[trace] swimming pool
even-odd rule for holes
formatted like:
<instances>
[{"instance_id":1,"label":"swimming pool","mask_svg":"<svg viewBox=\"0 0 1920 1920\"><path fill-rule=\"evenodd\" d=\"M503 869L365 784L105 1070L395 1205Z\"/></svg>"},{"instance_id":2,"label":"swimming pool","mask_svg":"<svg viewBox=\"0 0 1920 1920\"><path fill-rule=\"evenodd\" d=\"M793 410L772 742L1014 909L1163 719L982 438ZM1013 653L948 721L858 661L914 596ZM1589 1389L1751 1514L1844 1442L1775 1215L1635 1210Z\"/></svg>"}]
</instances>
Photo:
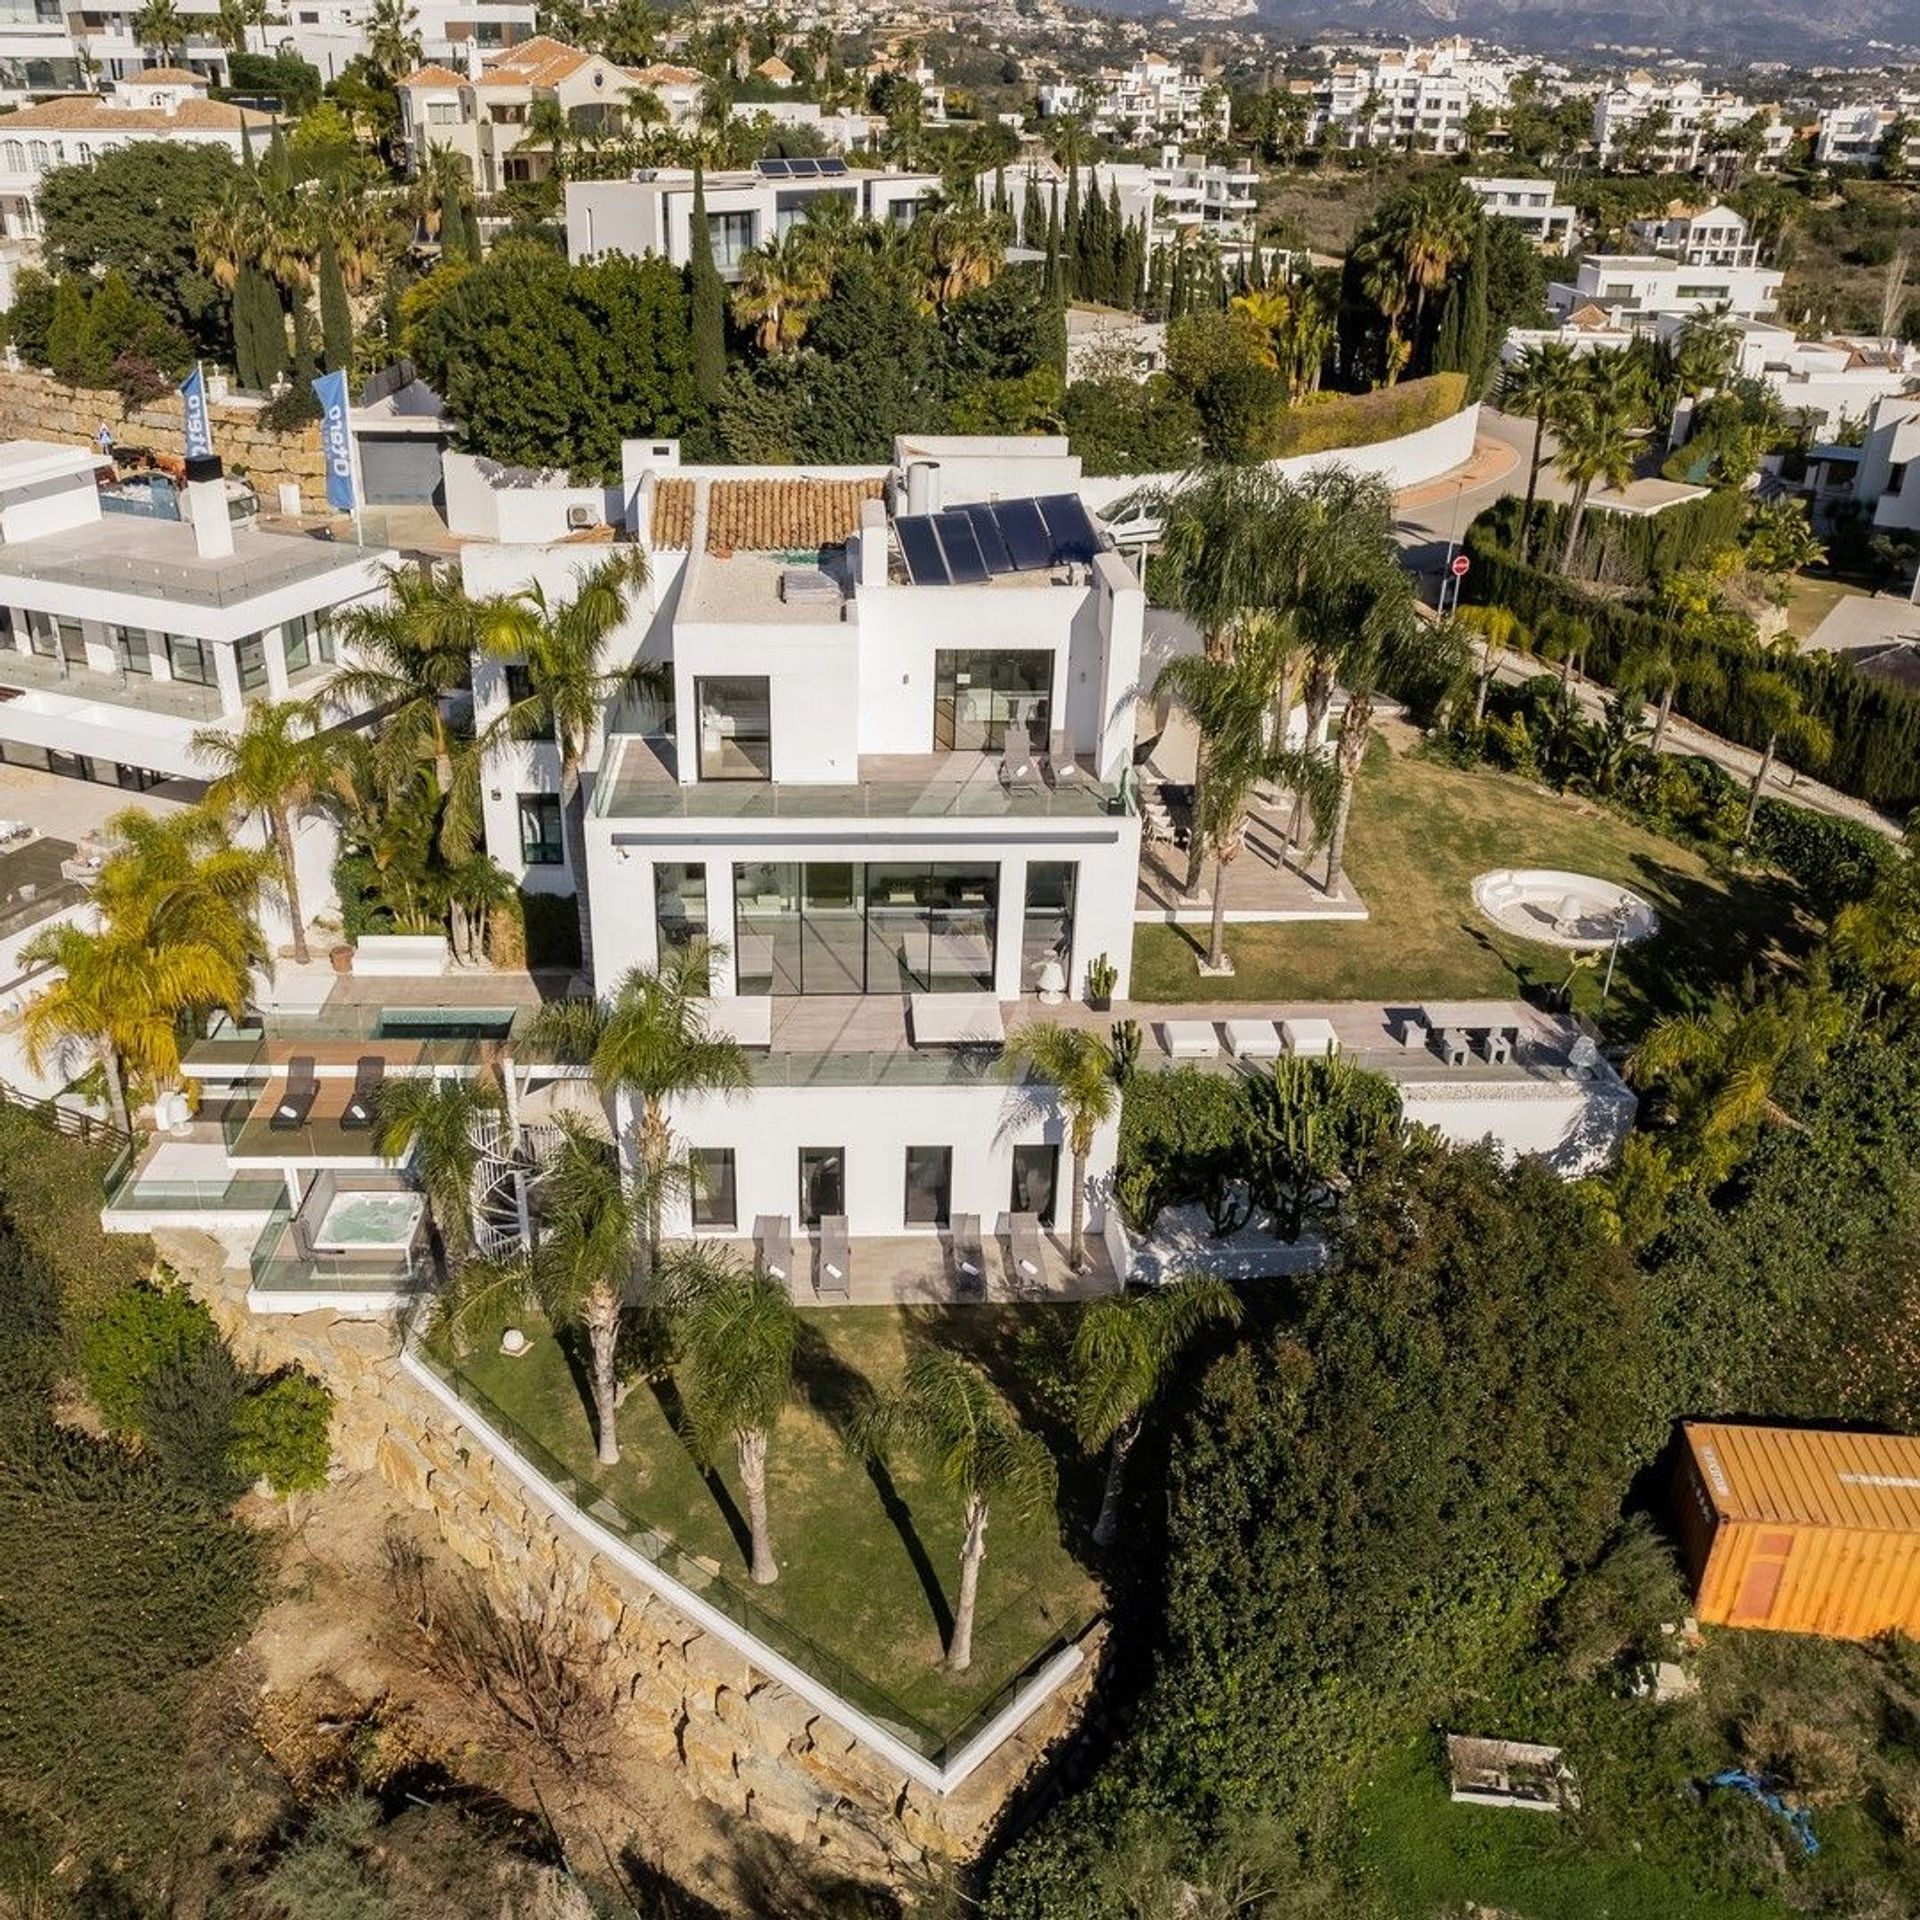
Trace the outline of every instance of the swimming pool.
<instances>
[{"instance_id":1,"label":"swimming pool","mask_svg":"<svg viewBox=\"0 0 1920 1920\"><path fill-rule=\"evenodd\" d=\"M376 1250L405 1250L412 1245L424 1213L424 1197L413 1192L348 1192L335 1195L313 1238L316 1251L337 1252Z\"/></svg>"}]
</instances>

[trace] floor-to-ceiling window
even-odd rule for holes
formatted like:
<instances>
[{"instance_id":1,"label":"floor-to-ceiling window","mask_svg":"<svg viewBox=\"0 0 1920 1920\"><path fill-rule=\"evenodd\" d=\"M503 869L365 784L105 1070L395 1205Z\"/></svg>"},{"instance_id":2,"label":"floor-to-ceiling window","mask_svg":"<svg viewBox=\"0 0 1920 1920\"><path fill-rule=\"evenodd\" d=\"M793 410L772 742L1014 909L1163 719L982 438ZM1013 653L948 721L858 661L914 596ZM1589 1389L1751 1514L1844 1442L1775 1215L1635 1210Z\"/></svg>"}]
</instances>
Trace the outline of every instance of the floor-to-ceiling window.
<instances>
[{"instance_id":1,"label":"floor-to-ceiling window","mask_svg":"<svg viewBox=\"0 0 1920 1920\"><path fill-rule=\"evenodd\" d=\"M835 994L992 991L999 868L995 863L750 863L735 866L735 953L738 990L744 994Z\"/></svg>"},{"instance_id":2,"label":"floor-to-ceiling window","mask_svg":"<svg viewBox=\"0 0 1920 1920\"><path fill-rule=\"evenodd\" d=\"M906 1148L905 1171L904 1223L909 1226L947 1227L950 1223L953 1148L946 1146L910 1146Z\"/></svg>"},{"instance_id":3,"label":"floor-to-ceiling window","mask_svg":"<svg viewBox=\"0 0 1920 1920\"><path fill-rule=\"evenodd\" d=\"M708 936L706 870L703 863L658 863L653 868L657 940L661 957Z\"/></svg>"},{"instance_id":4,"label":"floor-to-ceiling window","mask_svg":"<svg viewBox=\"0 0 1920 1920\"><path fill-rule=\"evenodd\" d=\"M1070 972L1077 862L1033 862L1028 865L1023 918L1021 983L1031 989L1048 959L1058 959L1063 972Z\"/></svg>"},{"instance_id":5,"label":"floor-to-ceiling window","mask_svg":"<svg viewBox=\"0 0 1920 1920\"><path fill-rule=\"evenodd\" d=\"M1044 1226L1053 1224L1060 1149L1056 1143L1015 1145L1013 1153L1010 1212L1034 1214Z\"/></svg>"},{"instance_id":6,"label":"floor-to-ceiling window","mask_svg":"<svg viewBox=\"0 0 1920 1920\"><path fill-rule=\"evenodd\" d=\"M1031 742L1042 749L1047 744L1050 722L1053 655L1040 650L943 650L936 652L934 746L941 751L1002 751L1009 725L1025 722Z\"/></svg>"},{"instance_id":7,"label":"floor-to-ceiling window","mask_svg":"<svg viewBox=\"0 0 1920 1920\"><path fill-rule=\"evenodd\" d=\"M761 677L696 678L695 684L698 772L700 780L769 780L772 776L769 679Z\"/></svg>"},{"instance_id":8,"label":"floor-to-ceiling window","mask_svg":"<svg viewBox=\"0 0 1920 1920\"><path fill-rule=\"evenodd\" d=\"M810 1228L817 1227L823 1218L845 1215L845 1154L842 1148L802 1147L799 1152L799 1205L802 1224Z\"/></svg>"}]
</instances>

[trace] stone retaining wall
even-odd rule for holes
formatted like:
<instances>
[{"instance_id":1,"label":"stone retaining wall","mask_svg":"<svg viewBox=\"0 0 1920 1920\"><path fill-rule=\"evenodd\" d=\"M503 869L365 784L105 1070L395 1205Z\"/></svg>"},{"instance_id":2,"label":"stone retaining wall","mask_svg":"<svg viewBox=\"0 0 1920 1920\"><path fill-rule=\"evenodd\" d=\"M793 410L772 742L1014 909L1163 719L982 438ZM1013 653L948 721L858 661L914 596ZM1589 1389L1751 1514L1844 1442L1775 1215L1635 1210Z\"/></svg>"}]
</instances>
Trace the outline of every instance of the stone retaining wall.
<instances>
[{"instance_id":1,"label":"stone retaining wall","mask_svg":"<svg viewBox=\"0 0 1920 1920\"><path fill-rule=\"evenodd\" d=\"M517 1480L400 1365L398 1331L388 1323L342 1319L329 1312L267 1319L248 1311L245 1273L229 1271L217 1242L197 1232L156 1234L159 1250L210 1309L239 1357L262 1370L298 1364L325 1381L336 1395L335 1455L348 1469L371 1469L406 1502L433 1515L447 1549L489 1581L503 1602L584 1617L608 1643L636 1743L663 1764L677 1767L701 1796L856 1875L898 1884L932 1861L969 1859L982 1847L1007 1799L1078 1720L1098 1666L1099 1642L1089 1639L1086 1663L954 1793L938 1796L912 1781L797 1695L625 1575L526 1496Z\"/></svg>"},{"instance_id":2,"label":"stone retaining wall","mask_svg":"<svg viewBox=\"0 0 1920 1920\"><path fill-rule=\"evenodd\" d=\"M0 438L28 438L93 446L99 425L106 424L122 444L180 456L184 450L183 406L176 393L149 405L129 409L117 391L69 387L43 372L0 368ZM290 481L300 486L303 510L318 511L324 499L324 473L317 422L291 434L274 433L259 424L263 402L232 398L209 402L214 446L230 472L248 479L268 512L277 510L279 485Z\"/></svg>"}]
</instances>

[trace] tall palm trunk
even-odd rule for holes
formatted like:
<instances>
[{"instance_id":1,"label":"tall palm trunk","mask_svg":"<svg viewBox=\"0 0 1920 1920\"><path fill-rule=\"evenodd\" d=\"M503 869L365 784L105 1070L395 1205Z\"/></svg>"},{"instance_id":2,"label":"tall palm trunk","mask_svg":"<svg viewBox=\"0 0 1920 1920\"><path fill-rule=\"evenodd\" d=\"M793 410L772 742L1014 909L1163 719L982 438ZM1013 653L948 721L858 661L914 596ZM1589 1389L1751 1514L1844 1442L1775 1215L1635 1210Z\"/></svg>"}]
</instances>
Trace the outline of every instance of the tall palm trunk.
<instances>
[{"instance_id":1,"label":"tall palm trunk","mask_svg":"<svg viewBox=\"0 0 1920 1920\"><path fill-rule=\"evenodd\" d=\"M117 1050L109 1037L103 1035L96 1041L96 1048L106 1082L109 1108L114 1124L124 1133L131 1133L131 1115L123 1070Z\"/></svg>"},{"instance_id":2,"label":"tall palm trunk","mask_svg":"<svg viewBox=\"0 0 1920 1920\"><path fill-rule=\"evenodd\" d=\"M980 1570L984 1557L989 1510L987 1499L977 1493L969 1496L966 1503L960 1586L947 1662L952 1671L963 1672L969 1669Z\"/></svg>"},{"instance_id":3,"label":"tall palm trunk","mask_svg":"<svg viewBox=\"0 0 1920 1920\"><path fill-rule=\"evenodd\" d=\"M1660 754L1674 704L1676 689L1675 682L1669 681L1663 686L1656 710L1655 721L1650 740L1650 750L1656 755Z\"/></svg>"},{"instance_id":4,"label":"tall palm trunk","mask_svg":"<svg viewBox=\"0 0 1920 1920\"><path fill-rule=\"evenodd\" d=\"M1207 965L1213 973L1224 973L1229 966L1225 944L1225 907L1228 858L1223 853L1215 858L1210 942Z\"/></svg>"},{"instance_id":5,"label":"tall palm trunk","mask_svg":"<svg viewBox=\"0 0 1920 1920\"><path fill-rule=\"evenodd\" d=\"M1764 788L1772 769L1777 745L1777 734L1770 733L1750 789L1741 839L1745 842L1751 839Z\"/></svg>"},{"instance_id":6,"label":"tall palm trunk","mask_svg":"<svg viewBox=\"0 0 1920 1920\"><path fill-rule=\"evenodd\" d=\"M1205 740L1197 746L1194 793L1189 830L1188 863L1183 892L1190 897L1198 891L1203 870L1206 850L1204 838L1198 830L1198 823L1203 813L1206 761Z\"/></svg>"},{"instance_id":7,"label":"tall palm trunk","mask_svg":"<svg viewBox=\"0 0 1920 1920\"><path fill-rule=\"evenodd\" d=\"M563 831L568 859L573 875L581 944L581 966L583 974L590 982L593 977L592 926L584 829L584 803L578 751L570 751L563 759L561 786Z\"/></svg>"},{"instance_id":8,"label":"tall palm trunk","mask_svg":"<svg viewBox=\"0 0 1920 1920\"><path fill-rule=\"evenodd\" d=\"M1547 409L1544 402L1536 412L1534 441L1530 458L1528 484L1524 500L1519 543L1519 558L1522 566L1528 562L1539 478L1543 467L1543 450L1547 419Z\"/></svg>"},{"instance_id":9,"label":"tall palm trunk","mask_svg":"<svg viewBox=\"0 0 1920 1920\"><path fill-rule=\"evenodd\" d=\"M1069 1211L1069 1266L1076 1273L1083 1271L1086 1265L1085 1227L1087 1164L1090 1147L1089 1143L1072 1147L1072 1188Z\"/></svg>"},{"instance_id":10,"label":"tall palm trunk","mask_svg":"<svg viewBox=\"0 0 1920 1920\"><path fill-rule=\"evenodd\" d=\"M1371 720L1371 699L1356 695L1351 700L1343 719L1338 749L1340 789L1334 820L1328 839L1326 890L1330 893L1337 888L1344 874L1344 854L1354 790L1364 757Z\"/></svg>"},{"instance_id":11,"label":"tall palm trunk","mask_svg":"<svg viewBox=\"0 0 1920 1920\"><path fill-rule=\"evenodd\" d=\"M617 1465L620 1459L616 1423L619 1400L615 1361L621 1314L620 1300L612 1288L601 1288L588 1300L583 1317L588 1333L592 1364L592 1385L597 1433L597 1458L602 1465Z\"/></svg>"},{"instance_id":12,"label":"tall palm trunk","mask_svg":"<svg viewBox=\"0 0 1920 1920\"><path fill-rule=\"evenodd\" d=\"M1304 725L1302 751L1309 753L1313 751L1331 703L1334 676L1332 662L1322 657L1316 657L1309 666L1304 688ZM1282 856L1284 861L1304 837L1306 822L1306 793L1296 788Z\"/></svg>"},{"instance_id":13,"label":"tall palm trunk","mask_svg":"<svg viewBox=\"0 0 1920 1920\"><path fill-rule=\"evenodd\" d=\"M1483 660L1481 670L1477 677L1473 717L1474 726L1478 727L1484 723L1491 683L1495 672L1496 658L1494 645L1490 637L1483 641Z\"/></svg>"},{"instance_id":14,"label":"tall palm trunk","mask_svg":"<svg viewBox=\"0 0 1920 1920\"><path fill-rule=\"evenodd\" d=\"M1127 1459L1138 1435L1139 1423L1137 1418L1130 1418L1115 1429L1110 1445L1108 1464L1101 1506L1092 1534L1094 1544L1104 1548L1112 1545L1118 1534L1120 1507Z\"/></svg>"},{"instance_id":15,"label":"tall palm trunk","mask_svg":"<svg viewBox=\"0 0 1920 1920\"><path fill-rule=\"evenodd\" d=\"M672 1134L661 1102L651 1094L643 1099L638 1143L642 1164L645 1218L636 1260L636 1276L638 1295L643 1301L650 1295L663 1230L662 1209L662 1177L672 1153Z\"/></svg>"},{"instance_id":16,"label":"tall palm trunk","mask_svg":"<svg viewBox=\"0 0 1920 1920\"><path fill-rule=\"evenodd\" d=\"M1577 488L1571 506L1566 538L1560 556L1559 569L1562 574L1570 573L1583 524L1591 483L1582 481Z\"/></svg>"},{"instance_id":17,"label":"tall palm trunk","mask_svg":"<svg viewBox=\"0 0 1920 1920\"><path fill-rule=\"evenodd\" d=\"M751 1539L751 1576L756 1584L768 1585L777 1581L779 1570L771 1549L768 1525L766 1481L767 1436L762 1429L741 1430L736 1436L738 1464L747 1505Z\"/></svg>"},{"instance_id":18,"label":"tall palm trunk","mask_svg":"<svg viewBox=\"0 0 1920 1920\"><path fill-rule=\"evenodd\" d=\"M295 961L303 966L309 962L310 955L299 888L294 840L290 818L284 808L274 808L269 812L269 822L282 868L288 911L292 926L292 948Z\"/></svg>"}]
</instances>

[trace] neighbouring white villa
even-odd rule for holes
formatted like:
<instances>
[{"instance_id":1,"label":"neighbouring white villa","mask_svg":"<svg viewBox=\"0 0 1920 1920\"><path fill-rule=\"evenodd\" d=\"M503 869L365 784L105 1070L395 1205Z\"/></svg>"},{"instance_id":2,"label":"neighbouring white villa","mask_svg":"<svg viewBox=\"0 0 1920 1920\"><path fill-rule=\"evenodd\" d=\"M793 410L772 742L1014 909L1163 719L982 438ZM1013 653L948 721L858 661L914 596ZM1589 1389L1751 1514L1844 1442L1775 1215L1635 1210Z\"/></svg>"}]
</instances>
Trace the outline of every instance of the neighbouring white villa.
<instances>
[{"instance_id":1,"label":"neighbouring white villa","mask_svg":"<svg viewBox=\"0 0 1920 1920\"><path fill-rule=\"evenodd\" d=\"M1575 207L1558 203L1552 179L1524 177L1468 177L1464 185L1478 197L1487 216L1505 219L1523 228L1544 253L1559 254L1568 252L1578 217Z\"/></svg>"},{"instance_id":2,"label":"neighbouring white villa","mask_svg":"<svg viewBox=\"0 0 1920 1920\"><path fill-rule=\"evenodd\" d=\"M823 200L844 200L855 217L891 226L908 226L942 187L938 174L853 170L843 158L766 159L751 168L707 173L700 181L713 257L722 277L737 278L744 255L785 234ZM628 179L566 182L564 204L569 258L578 263L616 253L660 256L683 268L689 262L695 185L693 169L644 169Z\"/></svg>"},{"instance_id":3,"label":"neighbouring white villa","mask_svg":"<svg viewBox=\"0 0 1920 1920\"><path fill-rule=\"evenodd\" d=\"M1660 255L1590 254L1579 263L1573 281L1548 283L1548 307L1564 323L1603 324L1633 332L1653 332L1662 319L1724 307L1737 318L1766 318L1774 312L1785 276L1783 269L1755 264L1735 265L1693 264Z\"/></svg>"}]
</instances>

